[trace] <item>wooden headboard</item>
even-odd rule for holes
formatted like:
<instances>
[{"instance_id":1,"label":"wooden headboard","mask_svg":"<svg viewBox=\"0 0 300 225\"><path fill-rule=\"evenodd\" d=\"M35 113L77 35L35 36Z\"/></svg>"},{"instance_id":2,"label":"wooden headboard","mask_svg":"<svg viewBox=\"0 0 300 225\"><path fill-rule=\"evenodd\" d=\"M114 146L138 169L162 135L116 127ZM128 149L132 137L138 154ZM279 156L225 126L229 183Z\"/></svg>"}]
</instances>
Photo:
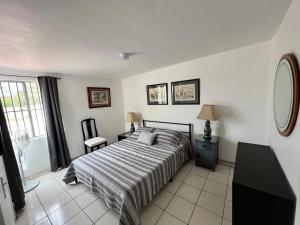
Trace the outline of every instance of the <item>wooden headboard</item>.
<instances>
[{"instance_id":1,"label":"wooden headboard","mask_svg":"<svg viewBox=\"0 0 300 225\"><path fill-rule=\"evenodd\" d=\"M190 123L177 123L171 122L159 121L147 120L143 120L143 127L147 127L147 122L150 123L154 123L167 124L176 125L188 127L188 131L179 131L179 132L187 134L191 142L192 138L192 124ZM163 127L162 129L164 129Z\"/></svg>"}]
</instances>

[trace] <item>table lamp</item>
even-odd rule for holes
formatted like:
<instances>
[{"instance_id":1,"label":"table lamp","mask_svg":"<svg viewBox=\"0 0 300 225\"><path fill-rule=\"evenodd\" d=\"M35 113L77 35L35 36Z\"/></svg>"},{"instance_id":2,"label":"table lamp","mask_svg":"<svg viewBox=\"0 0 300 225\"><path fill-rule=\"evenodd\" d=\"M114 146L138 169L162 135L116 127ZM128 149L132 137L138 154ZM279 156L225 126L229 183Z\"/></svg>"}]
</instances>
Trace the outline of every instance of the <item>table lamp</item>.
<instances>
[{"instance_id":1,"label":"table lamp","mask_svg":"<svg viewBox=\"0 0 300 225\"><path fill-rule=\"evenodd\" d=\"M128 112L126 117L125 122L131 123L131 127L130 129L131 133L135 132L135 128L133 123L138 121L136 114L133 112Z\"/></svg>"},{"instance_id":2,"label":"table lamp","mask_svg":"<svg viewBox=\"0 0 300 225\"><path fill-rule=\"evenodd\" d=\"M200 112L197 118L202 120L206 120L204 130L204 138L207 139L211 139L211 132L210 121L215 121L219 119L219 117L216 112L214 105L212 105L204 104L202 107Z\"/></svg>"}]
</instances>

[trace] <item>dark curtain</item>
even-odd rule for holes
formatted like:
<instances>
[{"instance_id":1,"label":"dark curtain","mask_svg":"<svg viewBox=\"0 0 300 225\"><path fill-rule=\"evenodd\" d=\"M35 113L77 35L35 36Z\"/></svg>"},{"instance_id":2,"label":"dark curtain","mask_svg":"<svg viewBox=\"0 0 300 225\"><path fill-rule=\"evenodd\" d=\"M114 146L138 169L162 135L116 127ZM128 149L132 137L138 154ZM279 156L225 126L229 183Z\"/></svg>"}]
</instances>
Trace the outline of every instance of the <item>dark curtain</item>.
<instances>
[{"instance_id":1,"label":"dark curtain","mask_svg":"<svg viewBox=\"0 0 300 225\"><path fill-rule=\"evenodd\" d=\"M25 205L25 197L22 182L13 148L10 136L6 122L1 102L0 103L0 132L2 145L1 148L3 148L3 157L8 181L12 199L14 206L14 210L18 210L24 207Z\"/></svg>"},{"instance_id":2,"label":"dark curtain","mask_svg":"<svg viewBox=\"0 0 300 225\"><path fill-rule=\"evenodd\" d=\"M40 88L43 105L46 125L48 144L50 160L51 167L51 171L55 171L59 168L63 167L64 168L68 166L71 161L64 130L59 101L57 82L57 78L53 77L43 76L38 78Z\"/></svg>"}]
</instances>

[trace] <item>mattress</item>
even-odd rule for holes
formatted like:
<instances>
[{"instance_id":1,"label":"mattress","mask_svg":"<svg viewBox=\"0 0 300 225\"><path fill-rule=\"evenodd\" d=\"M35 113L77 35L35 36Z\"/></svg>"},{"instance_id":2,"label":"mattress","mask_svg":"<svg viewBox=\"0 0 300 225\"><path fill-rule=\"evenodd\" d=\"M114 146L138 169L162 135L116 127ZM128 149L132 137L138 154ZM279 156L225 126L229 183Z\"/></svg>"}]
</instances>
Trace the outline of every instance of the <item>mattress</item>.
<instances>
[{"instance_id":1,"label":"mattress","mask_svg":"<svg viewBox=\"0 0 300 225\"><path fill-rule=\"evenodd\" d=\"M137 142L133 139L129 138L115 143L83 156L73 161L67 171L63 180L67 184L74 181L77 177L77 181L85 184L95 193L104 199L109 208L113 209L119 214L119 225L140 225L140 213L143 207L150 203L155 195L163 188L182 166L192 155L192 150L190 142L184 135L181 135L180 141L177 147L171 145L163 144L157 144L150 146Z\"/></svg>"}]
</instances>

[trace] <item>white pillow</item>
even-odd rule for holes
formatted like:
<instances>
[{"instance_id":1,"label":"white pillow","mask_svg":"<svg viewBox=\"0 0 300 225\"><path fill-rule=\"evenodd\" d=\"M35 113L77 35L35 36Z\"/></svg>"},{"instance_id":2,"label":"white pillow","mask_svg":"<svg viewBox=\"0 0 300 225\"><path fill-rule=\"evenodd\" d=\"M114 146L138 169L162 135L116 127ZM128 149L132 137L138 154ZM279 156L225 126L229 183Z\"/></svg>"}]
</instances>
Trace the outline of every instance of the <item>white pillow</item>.
<instances>
[{"instance_id":1,"label":"white pillow","mask_svg":"<svg viewBox=\"0 0 300 225\"><path fill-rule=\"evenodd\" d=\"M138 138L137 142L142 143L149 145L152 145L156 137L156 134L148 132L142 131L139 137Z\"/></svg>"}]
</instances>

